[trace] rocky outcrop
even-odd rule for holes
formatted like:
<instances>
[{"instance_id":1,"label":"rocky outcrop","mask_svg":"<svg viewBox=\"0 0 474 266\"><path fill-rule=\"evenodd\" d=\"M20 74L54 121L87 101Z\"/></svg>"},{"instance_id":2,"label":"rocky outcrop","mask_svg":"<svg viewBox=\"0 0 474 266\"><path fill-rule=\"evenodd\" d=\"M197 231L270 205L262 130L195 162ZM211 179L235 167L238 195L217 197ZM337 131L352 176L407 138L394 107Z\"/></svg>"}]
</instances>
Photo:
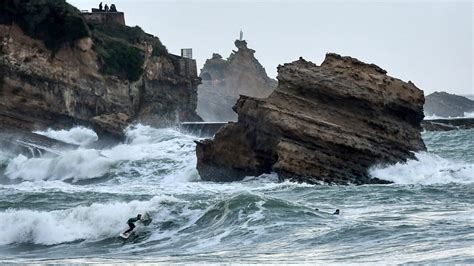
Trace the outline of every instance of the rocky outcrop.
<instances>
[{"instance_id":1,"label":"rocky outcrop","mask_svg":"<svg viewBox=\"0 0 474 266\"><path fill-rule=\"evenodd\" d=\"M238 49L237 51L233 51L227 60L222 59L222 56L218 54L213 54L212 58L207 60L204 66L201 70L200 76L202 80L202 84L198 88L198 102L197 113L206 121L235 121L238 115L232 110L232 106L237 102L239 96L242 95L263 98L269 96L272 91L276 88L277 82L267 76L266 71L254 56L255 51L247 47L246 41L242 40L236 40L235 44Z\"/></svg>"},{"instance_id":2,"label":"rocky outcrop","mask_svg":"<svg viewBox=\"0 0 474 266\"><path fill-rule=\"evenodd\" d=\"M434 93L427 95L424 107L425 115L429 116L448 117L463 117L467 113L474 112L474 101L462 96L451 94L444 92L434 92Z\"/></svg>"},{"instance_id":3,"label":"rocky outcrop","mask_svg":"<svg viewBox=\"0 0 474 266\"><path fill-rule=\"evenodd\" d=\"M414 85L386 75L386 71L375 65L365 63L350 57L343 57L336 54L328 54L320 67L303 59L278 67L278 88L266 99L242 96L235 106L239 121L227 125L217 132L214 138L197 142L197 168L202 179L214 181L230 181L239 180L248 175L258 175L275 171L283 179L312 183L324 182L342 184L354 183L359 184L388 182L368 176L368 170L371 166L379 164L390 164L414 158L413 152L426 150L420 134L424 99L423 92Z\"/></svg>"},{"instance_id":4,"label":"rocky outcrop","mask_svg":"<svg viewBox=\"0 0 474 266\"><path fill-rule=\"evenodd\" d=\"M470 129L474 128L474 118L459 118L455 119L442 119L426 120L422 121L422 126L424 130L429 131L449 131L453 130Z\"/></svg>"},{"instance_id":5,"label":"rocky outcrop","mask_svg":"<svg viewBox=\"0 0 474 266\"><path fill-rule=\"evenodd\" d=\"M202 121L195 111L197 103L197 86L200 82L197 73L195 61L168 54L157 38L146 34L138 27L133 28L120 25L90 25L83 32L87 36L57 44L53 43L55 38L46 36L48 28L41 32L27 32L28 25L22 12L8 14L0 22L0 125L29 130L43 129L47 127L62 128L79 124L92 127L100 134L123 136L123 129L131 123L137 121L159 127L175 124L180 121ZM64 8L55 14L54 18L63 15L69 18L73 16L81 27L87 27L81 20L79 11L60 1L55 1L49 9L45 7L45 12L52 12L57 8ZM59 33L68 30L75 30L78 26L56 29ZM11 5L15 5L15 1L7 1ZM9 11L0 8L0 13Z\"/></svg>"}]
</instances>

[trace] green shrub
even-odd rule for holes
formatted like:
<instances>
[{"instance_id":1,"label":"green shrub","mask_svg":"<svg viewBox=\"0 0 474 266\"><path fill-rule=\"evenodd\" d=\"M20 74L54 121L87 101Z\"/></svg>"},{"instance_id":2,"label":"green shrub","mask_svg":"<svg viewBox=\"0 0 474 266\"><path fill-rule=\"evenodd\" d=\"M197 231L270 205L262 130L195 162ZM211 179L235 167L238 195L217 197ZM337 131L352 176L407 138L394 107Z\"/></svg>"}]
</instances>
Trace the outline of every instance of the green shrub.
<instances>
[{"instance_id":1,"label":"green shrub","mask_svg":"<svg viewBox=\"0 0 474 266\"><path fill-rule=\"evenodd\" d=\"M145 42L152 45L153 49L152 56L160 56L168 54L166 48L157 37L147 34L139 26L131 27L115 24L96 24L90 23L89 27L92 31L92 35L94 39L95 46L93 48L96 52L101 60L101 72L107 74L116 76L122 79L127 79L133 82L139 79L143 72L143 66L145 58L144 52L136 46Z\"/></svg>"},{"instance_id":2,"label":"green shrub","mask_svg":"<svg viewBox=\"0 0 474 266\"><path fill-rule=\"evenodd\" d=\"M90 36L90 31L86 23L82 17L79 10L62 0L1 0L4 2L0 7L0 23L15 23L30 37L44 41L46 47L55 53L63 44L70 43L78 39Z\"/></svg>"},{"instance_id":3,"label":"green shrub","mask_svg":"<svg viewBox=\"0 0 474 266\"><path fill-rule=\"evenodd\" d=\"M101 67L100 71L105 74L116 76L121 79L125 79L133 82L138 80L143 73L143 66L145 58L144 53L141 49L122 41L102 36L100 39L95 37L95 44L93 48L98 55L101 61Z\"/></svg>"},{"instance_id":4,"label":"green shrub","mask_svg":"<svg viewBox=\"0 0 474 266\"><path fill-rule=\"evenodd\" d=\"M115 24L90 24L90 27L99 32L108 36L126 41L133 44L139 44L145 42L152 45L153 49L152 56L160 56L168 54L166 47L162 44L159 38L152 35L148 34L142 30L139 26L131 27Z\"/></svg>"}]
</instances>

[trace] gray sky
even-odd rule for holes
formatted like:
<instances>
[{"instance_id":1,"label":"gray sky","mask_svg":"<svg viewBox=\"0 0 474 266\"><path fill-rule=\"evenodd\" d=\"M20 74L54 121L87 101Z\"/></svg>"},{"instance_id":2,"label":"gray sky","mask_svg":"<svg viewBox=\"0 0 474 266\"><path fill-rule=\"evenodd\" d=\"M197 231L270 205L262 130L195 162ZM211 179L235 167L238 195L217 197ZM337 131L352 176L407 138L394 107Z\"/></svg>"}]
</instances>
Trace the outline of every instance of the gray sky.
<instances>
[{"instance_id":1,"label":"gray sky","mask_svg":"<svg viewBox=\"0 0 474 266\"><path fill-rule=\"evenodd\" d=\"M119 11L124 11L127 25L132 26L138 25L147 32L159 37L171 53L179 54L181 48L193 48L194 57L200 69L207 58L216 52L227 58L234 47L233 41L238 38L240 29L244 30L244 37L252 49L256 50L256 57L266 69L269 76L276 77L276 66L296 60L300 56L317 64L321 63L326 53L331 52L352 56L368 63L374 63L387 70L388 74L406 81L410 80L427 94L441 90L458 94L474 94L473 55L474 45L473 20L474 6L473 2L437 1L334 1L330 2L314 1L244 1L232 0L210 1L144 1L116 0L107 4L114 3ZM80 0L67 0L81 10L98 6L100 1Z\"/></svg>"}]
</instances>

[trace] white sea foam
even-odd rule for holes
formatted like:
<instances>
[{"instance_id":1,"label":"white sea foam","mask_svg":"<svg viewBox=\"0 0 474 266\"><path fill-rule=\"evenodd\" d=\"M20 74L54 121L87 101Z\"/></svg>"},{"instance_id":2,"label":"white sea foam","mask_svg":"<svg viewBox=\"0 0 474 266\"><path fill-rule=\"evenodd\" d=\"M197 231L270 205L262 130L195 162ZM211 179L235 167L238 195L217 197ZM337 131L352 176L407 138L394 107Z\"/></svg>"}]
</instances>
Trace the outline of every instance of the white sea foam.
<instances>
[{"instance_id":1,"label":"white sea foam","mask_svg":"<svg viewBox=\"0 0 474 266\"><path fill-rule=\"evenodd\" d=\"M464 115L462 116L449 116L447 117L439 116L435 114L429 115L425 115L425 116L424 120L428 120L445 119L455 119L470 118L474 118L474 112L464 112Z\"/></svg>"},{"instance_id":2,"label":"white sea foam","mask_svg":"<svg viewBox=\"0 0 474 266\"><path fill-rule=\"evenodd\" d=\"M174 178L183 178L187 181L188 177L197 178L195 173L194 137L184 135L172 129L155 129L148 126L137 125L126 130L127 142L123 144L119 144L111 148L101 150L82 148L71 150L58 151L58 154L46 154L38 158L28 158L20 154L9 161L5 173L10 179L37 180L71 180L75 181L100 177L107 173L115 165L124 162L118 171L125 171L129 168L134 171L139 171L142 176L153 175L159 166L162 171L167 172ZM89 129L81 128L74 128L69 131L46 131L55 133L50 135L60 136L64 140L69 136L78 136L77 132L87 133ZM161 162L156 164L150 163L141 167L133 167L134 162L148 159L156 161L161 160Z\"/></svg>"},{"instance_id":3,"label":"white sea foam","mask_svg":"<svg viewBox=\"0 0 474 266\"><path fill-rule=\"evenodd\" d=\"M68 143L77 145L81 146L85 146L89 145L98 140L97 134L92 130L85 127L80 126L65 130L55 130L49 129L45 131L34 131L34 133L46 136L50 138L54 139Z\"/></svg>"},{"instance_id":4,"label":"white sea foam","mask_svg":"<svg viewBox=\"0 0 474 266\"><path fill-rule=\"evenodd\" d=\"M66 180L71 179L75 181L83 179L99 177L106 173L114 161L108 158L101 156L97 150L87 149L80 149L76 150L66 151L57 156L53 155L47 155L37 158L28 158L21 154L10 161L4 173L11 179L15 179L19 178L25 180Z\"/></svg>"},{"instance_id":5,"label":"white sea foam","mask_svg":"<svg viewBox=\"0 0 474 266\"><path fill-rule=\"evenodd\" d=\"M464 117L467 118L474 118L474 112L464 112Z\"/></svg>"},{"instance_id":6,"label":"white sea foam","mask_svg":"<svg viewBox=\"0 0 474 266\"><path fill-rule=\"evenodd\" d=\"M5 151L1 151L0 149L0 165L2 165L7 162L9 161L12 156L11 154Z\"/></svg>"},{"instance_id":7,"label":"white sea foam","mask_svg":"<svg viewBox=\"0 0 474 266\"><path fill-rule=\"evenodd\" d=\"M81 206L64 210L46 211L20 210L10 209L0 213L0 226L3 231L2 238L0 238L0 245L4 245L14 243L30 243L50 245L79 240L98 240L117 236L123 230L127 228L126 222L129 217L139 213L153 211L157 211L162 201L177 201L172 197L155 197L148 201L133 201L126 203L122 202L118 202L102 204L93 204L89 206Z\"/></svg>"},{"instance_id":8,"label":"white sea foam","mask_svg":"<svg viewBox=\"0 0 474 266\"><path fill-rule=\"evenodd\" d=\"M474 183L474 164L460 163L445 159L437 155L425 152L416 153L417 160L410 160L405 163L399 163L386 167L377 166L369 170L371 175L380 179L391 181L398 184L436 184L459 183Z\"/></svg>"}]
</instances>

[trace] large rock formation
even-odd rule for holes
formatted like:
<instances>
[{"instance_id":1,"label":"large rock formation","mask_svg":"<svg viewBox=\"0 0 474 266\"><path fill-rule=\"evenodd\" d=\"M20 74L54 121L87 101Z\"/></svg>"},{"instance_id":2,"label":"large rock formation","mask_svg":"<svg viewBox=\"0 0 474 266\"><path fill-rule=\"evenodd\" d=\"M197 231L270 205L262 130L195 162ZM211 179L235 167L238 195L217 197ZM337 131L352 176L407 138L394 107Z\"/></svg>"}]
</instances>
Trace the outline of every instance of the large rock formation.
<instances>
[{"instance_id":1,"label":"large rock formation","mask_svg":"<svg viewBox=\"0 0 474 266\"><path fill-rule=\"evenodd\" d=\"M197 168L202 179L214 181L228 181L239 180L248 175L257 175L274 171L278 173L280 178L311 183L323 182L342 184L353 183L358 184L387 182L368 177L368 168L377 164L391 164L413 158L413 152L426 150L420 134L424 99L423 92L410 82L407 83L386 75L386 71L375 65L365 63L350 57L342 57L336 54L328 54L320 67L303 59L278 67L278 88L266 99L261 99L242 96L234 107L238 115L238 121L227 125L217 132L214 138L201 141L197 144Z\"/></svg>"},{"instance_id":2,"label":"large rock formation","mask_svg":"<svg viewBox=\"0 0 474 266\"><path fill-rule=\"evenodd\" d=\"M168 54L166 49L156 37L146 34L138 27L115 25L86 23L78 10L62 1L24 3L20 1L8 0L0 9L0 125L30 130L52 127L67 127L76 124L82 124L94 127L98 132L121 136L125 127L134 120L157 126L166 126L180 121L201 121L195 111L197 100L197 87L199 83L195 61Z\"/></svg>"},{"instance_id":3,"label":"large rock formation","mask_svg":"<svg viewBox=\"0 0 474 266\"><path fill-rule=\"evenodd\" d=\"M206 121L235 121L238 115L232 110L232 106L236 103L240 95L256 97L268 97L272 91L276 88L277 82L267 76L266 71L254 56L255 51L247 47L246 41L236 40L235 44L238 49L237 51L233 51L227 60L222 59L222 56L214 53L211 59L206 60L205 64L201 71L202 84L198 88L198 102L197 113Z\"/></svg>"},{"instance_id":4,"label":"large rock formation","mask_svg":"<svg viewBox=\"0 0 474 266\"><path fill-rule=\"evenodd\" d=\"M427 95L424 107L425 114L428 116L451 117L463 117L467 113L474 112L474 101L462 96L451 94L444 92L434 92L434 93Z\"/></svg>"}]
</instances>

